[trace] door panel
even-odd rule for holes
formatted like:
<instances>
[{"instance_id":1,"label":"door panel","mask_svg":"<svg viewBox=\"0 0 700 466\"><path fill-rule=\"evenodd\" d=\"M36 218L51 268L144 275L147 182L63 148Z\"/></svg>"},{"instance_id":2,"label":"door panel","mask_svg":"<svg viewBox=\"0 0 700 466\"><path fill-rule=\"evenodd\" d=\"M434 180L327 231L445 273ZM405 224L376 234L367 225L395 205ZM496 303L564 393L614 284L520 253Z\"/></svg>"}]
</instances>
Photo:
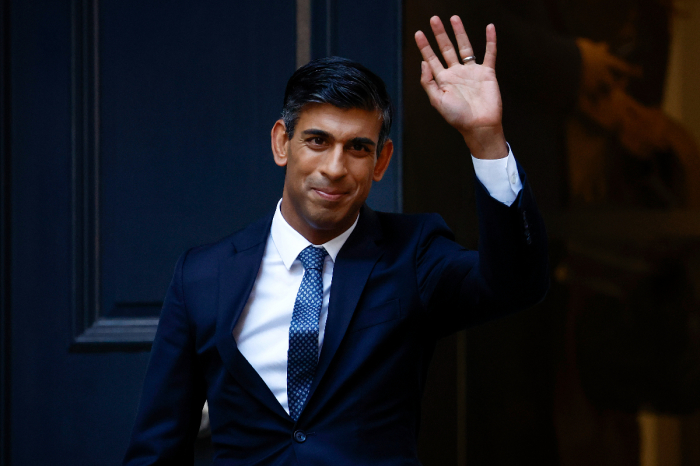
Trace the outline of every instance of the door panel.
<instances>
[{"instance_id":1,"label":"door panel","mask_svg":"<svg viewBox=\"0 0 700 466\"><path fill-rule=\"evenodd\" d=\"M177 256L189 247L224 236L273 208L282 191L283 172L273 164L269 151L269 129L279 113L286 78L294 69L295 6L287 2L118 2L20 1L12 3L12 236L12 464L118 464L126 447L148 358L147 348L148 332L133 333L135 319L122 320L123 326L101 327L114 316L143 315L156 317ZM264 13L270 9L280 12L271 19Z\"/></svg>"},{"instance_id":2,"label":"door panel","mask_svg":"<svg viewBox=\"0 0 700 466\"><path fill-rule=\"evenodd\" d=\"M272 209L282 193L283 171L274 165L268 144L271 125L279 117L285 84L295 65L293 2L211 2L204 8L199 3L185 2L176 9L171 2L110 1L100 2L99 63L100 164L97 176L99 180L100 300L104 316L142 315L157 316L176 259L189 246L213 241L240 228ZM278 16L265 14L270 7L279 12ZM260 35L259 30L274 31Z\"/></svg>"},{"instance_id":3,"label":"door panel","mask_svg":"<svg viewBox=\"0 0 700 466\"><path fill-rule=\"evenodd\" d=\"M118 464L128 442L160 306L177 258L187 248L225 236L274 208L281 194L284 172L273 163L269 147L269 130L280 113L285 82L296 66L296 4L285 0L250 2L172 0L152 2L101 0L8 0L10 15L9 66L11 106L3 105L3 116L9 108L10 150L3 154L3 180L11 177L10 204L11 217L3 239L12 255L0 265L11 270L10 299L2 317L12 316L4 343L11 342L11 351L3 353L3 380L9 380L11 394L3 394L4 413L11 412L10 464L100 465ZM374 23L354 22L356 29L332 28L326 17L312 16L312 32L322 23L341 47L334 51L362 61L386 79L394 101L399 103L398 30L376 29ZM369 205L382 210L400 210L400 156L398 152L386 179L375 187ZM377 12L396 28L399 21L399 1ZM345 42L364 35L388 52L385 60L359 40L354 46ZM400 123L391 134L400 143Z\"/></svg>"}]
</instances>

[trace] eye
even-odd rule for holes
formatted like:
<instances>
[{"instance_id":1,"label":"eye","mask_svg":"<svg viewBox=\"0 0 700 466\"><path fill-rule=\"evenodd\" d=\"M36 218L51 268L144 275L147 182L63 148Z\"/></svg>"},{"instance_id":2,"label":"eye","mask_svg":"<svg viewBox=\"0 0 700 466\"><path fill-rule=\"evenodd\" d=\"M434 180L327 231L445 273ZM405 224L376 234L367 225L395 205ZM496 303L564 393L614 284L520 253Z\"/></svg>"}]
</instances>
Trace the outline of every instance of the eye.
<instances>
[{"instance_id":1,"label":"eye","mask_svg":"<svg viewBox=\"0 0 700 466\"><path fill-rule=\"evenodd\" d=\"M367 145L359 142L355 142L351 144L351 149L354 151L369 153L373 152L372 151L371 148Z\"/></svg>"},{"instance_id":2,"label":"eye","mask_svg":"<svg viewBox=\"0 0 700 466\"><path fill-rule=\"evenodd\" d=\"M323 137L318 136L314 136L307 139L307 143L312 147L319 147L324 146L326 141Z\"/></svg>"}]
</instances>

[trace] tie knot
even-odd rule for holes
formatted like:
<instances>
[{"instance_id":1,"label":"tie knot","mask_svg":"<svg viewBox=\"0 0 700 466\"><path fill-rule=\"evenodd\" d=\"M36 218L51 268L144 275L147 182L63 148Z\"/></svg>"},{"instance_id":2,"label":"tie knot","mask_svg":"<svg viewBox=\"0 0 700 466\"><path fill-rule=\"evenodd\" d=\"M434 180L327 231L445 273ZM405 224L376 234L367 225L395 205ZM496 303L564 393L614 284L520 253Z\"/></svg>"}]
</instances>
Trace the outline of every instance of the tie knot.
<instances>
[{"instance_id":1,"label":"tie knot","mask_svg":"<svg viewBox=\"0 0 700 466\"><path fill-rule=\"evenodd\" d=\"M326 255L328 254L324 247L318 248L310 245L301 252L298 257L304 267L305 270L314 269L323 270L323 263Z\"/></svg>"}]
</instances>

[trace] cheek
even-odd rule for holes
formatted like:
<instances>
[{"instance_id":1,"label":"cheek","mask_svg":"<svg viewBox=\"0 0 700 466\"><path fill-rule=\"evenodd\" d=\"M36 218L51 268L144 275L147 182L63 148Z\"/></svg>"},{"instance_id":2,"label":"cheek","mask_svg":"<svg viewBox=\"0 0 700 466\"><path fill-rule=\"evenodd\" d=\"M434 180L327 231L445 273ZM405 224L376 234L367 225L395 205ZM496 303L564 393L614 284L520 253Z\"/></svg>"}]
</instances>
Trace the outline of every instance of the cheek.
<instances>
[{"instance_id":1,"label":"cheek","mask_svg":"<svg viewBox=\"0 0 700 466\"><path fill-rule=\"evenodd\" d=\"M348 169L353 175L353 177L358 183L372 180L376 163L373 157L367 157L365 158L359 158L353 159L348 162Z\"/></svg>"},{"instance_id":2,"label":"cheek","mask_svg":"<svg viewBox=\"0 0 700 466\"><path fill-rule=\"evenodd\" d=\"M361 172L357 172L355 178L357 185L360 186L362 191L367 191L370 189L373 179L373 165L370 167L365 166Z\"/></svg>"},{"instance_id":3,"label":"cheek","mask_svg":"<svg viewBox=\"0 0 700 466\"><path fill-rule=\"evenodd\" d=\"M306 178L306 175L303 169L298 163L293 164L289 163L286 168L285 183L289 183L296 191L300 190L304 183Z\"/></svg>"}]
</instances>

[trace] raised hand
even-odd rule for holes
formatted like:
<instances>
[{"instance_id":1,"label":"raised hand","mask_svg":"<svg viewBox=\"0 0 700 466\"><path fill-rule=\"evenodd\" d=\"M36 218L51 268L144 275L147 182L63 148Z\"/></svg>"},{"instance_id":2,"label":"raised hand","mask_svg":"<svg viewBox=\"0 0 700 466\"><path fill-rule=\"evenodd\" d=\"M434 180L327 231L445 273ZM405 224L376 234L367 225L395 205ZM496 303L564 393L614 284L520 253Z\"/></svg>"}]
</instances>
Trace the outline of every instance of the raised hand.
<instances>
[{"instance_id":1,"label":"raised hand","mask_svg":"<svg viewBox=\"0 0 700 466\"><path fill-rule=\"evenodd\" d=\"M431 28L447 66L446 69L433 51L423 31L416 32L415 39L424 60L421 65L421 83L432 104L449 124L456 128L463 136L474 157L489 159L505 157L508 153L502 126L502 106L500 92L495 73L496 53L496 29L491 23L486 29L487 43L483 65L476 64L473 50L461 20L457 15L450 19L460 52L455 50L440 19L435 16L430 19Z\"/></svg>"}]
</instances>

